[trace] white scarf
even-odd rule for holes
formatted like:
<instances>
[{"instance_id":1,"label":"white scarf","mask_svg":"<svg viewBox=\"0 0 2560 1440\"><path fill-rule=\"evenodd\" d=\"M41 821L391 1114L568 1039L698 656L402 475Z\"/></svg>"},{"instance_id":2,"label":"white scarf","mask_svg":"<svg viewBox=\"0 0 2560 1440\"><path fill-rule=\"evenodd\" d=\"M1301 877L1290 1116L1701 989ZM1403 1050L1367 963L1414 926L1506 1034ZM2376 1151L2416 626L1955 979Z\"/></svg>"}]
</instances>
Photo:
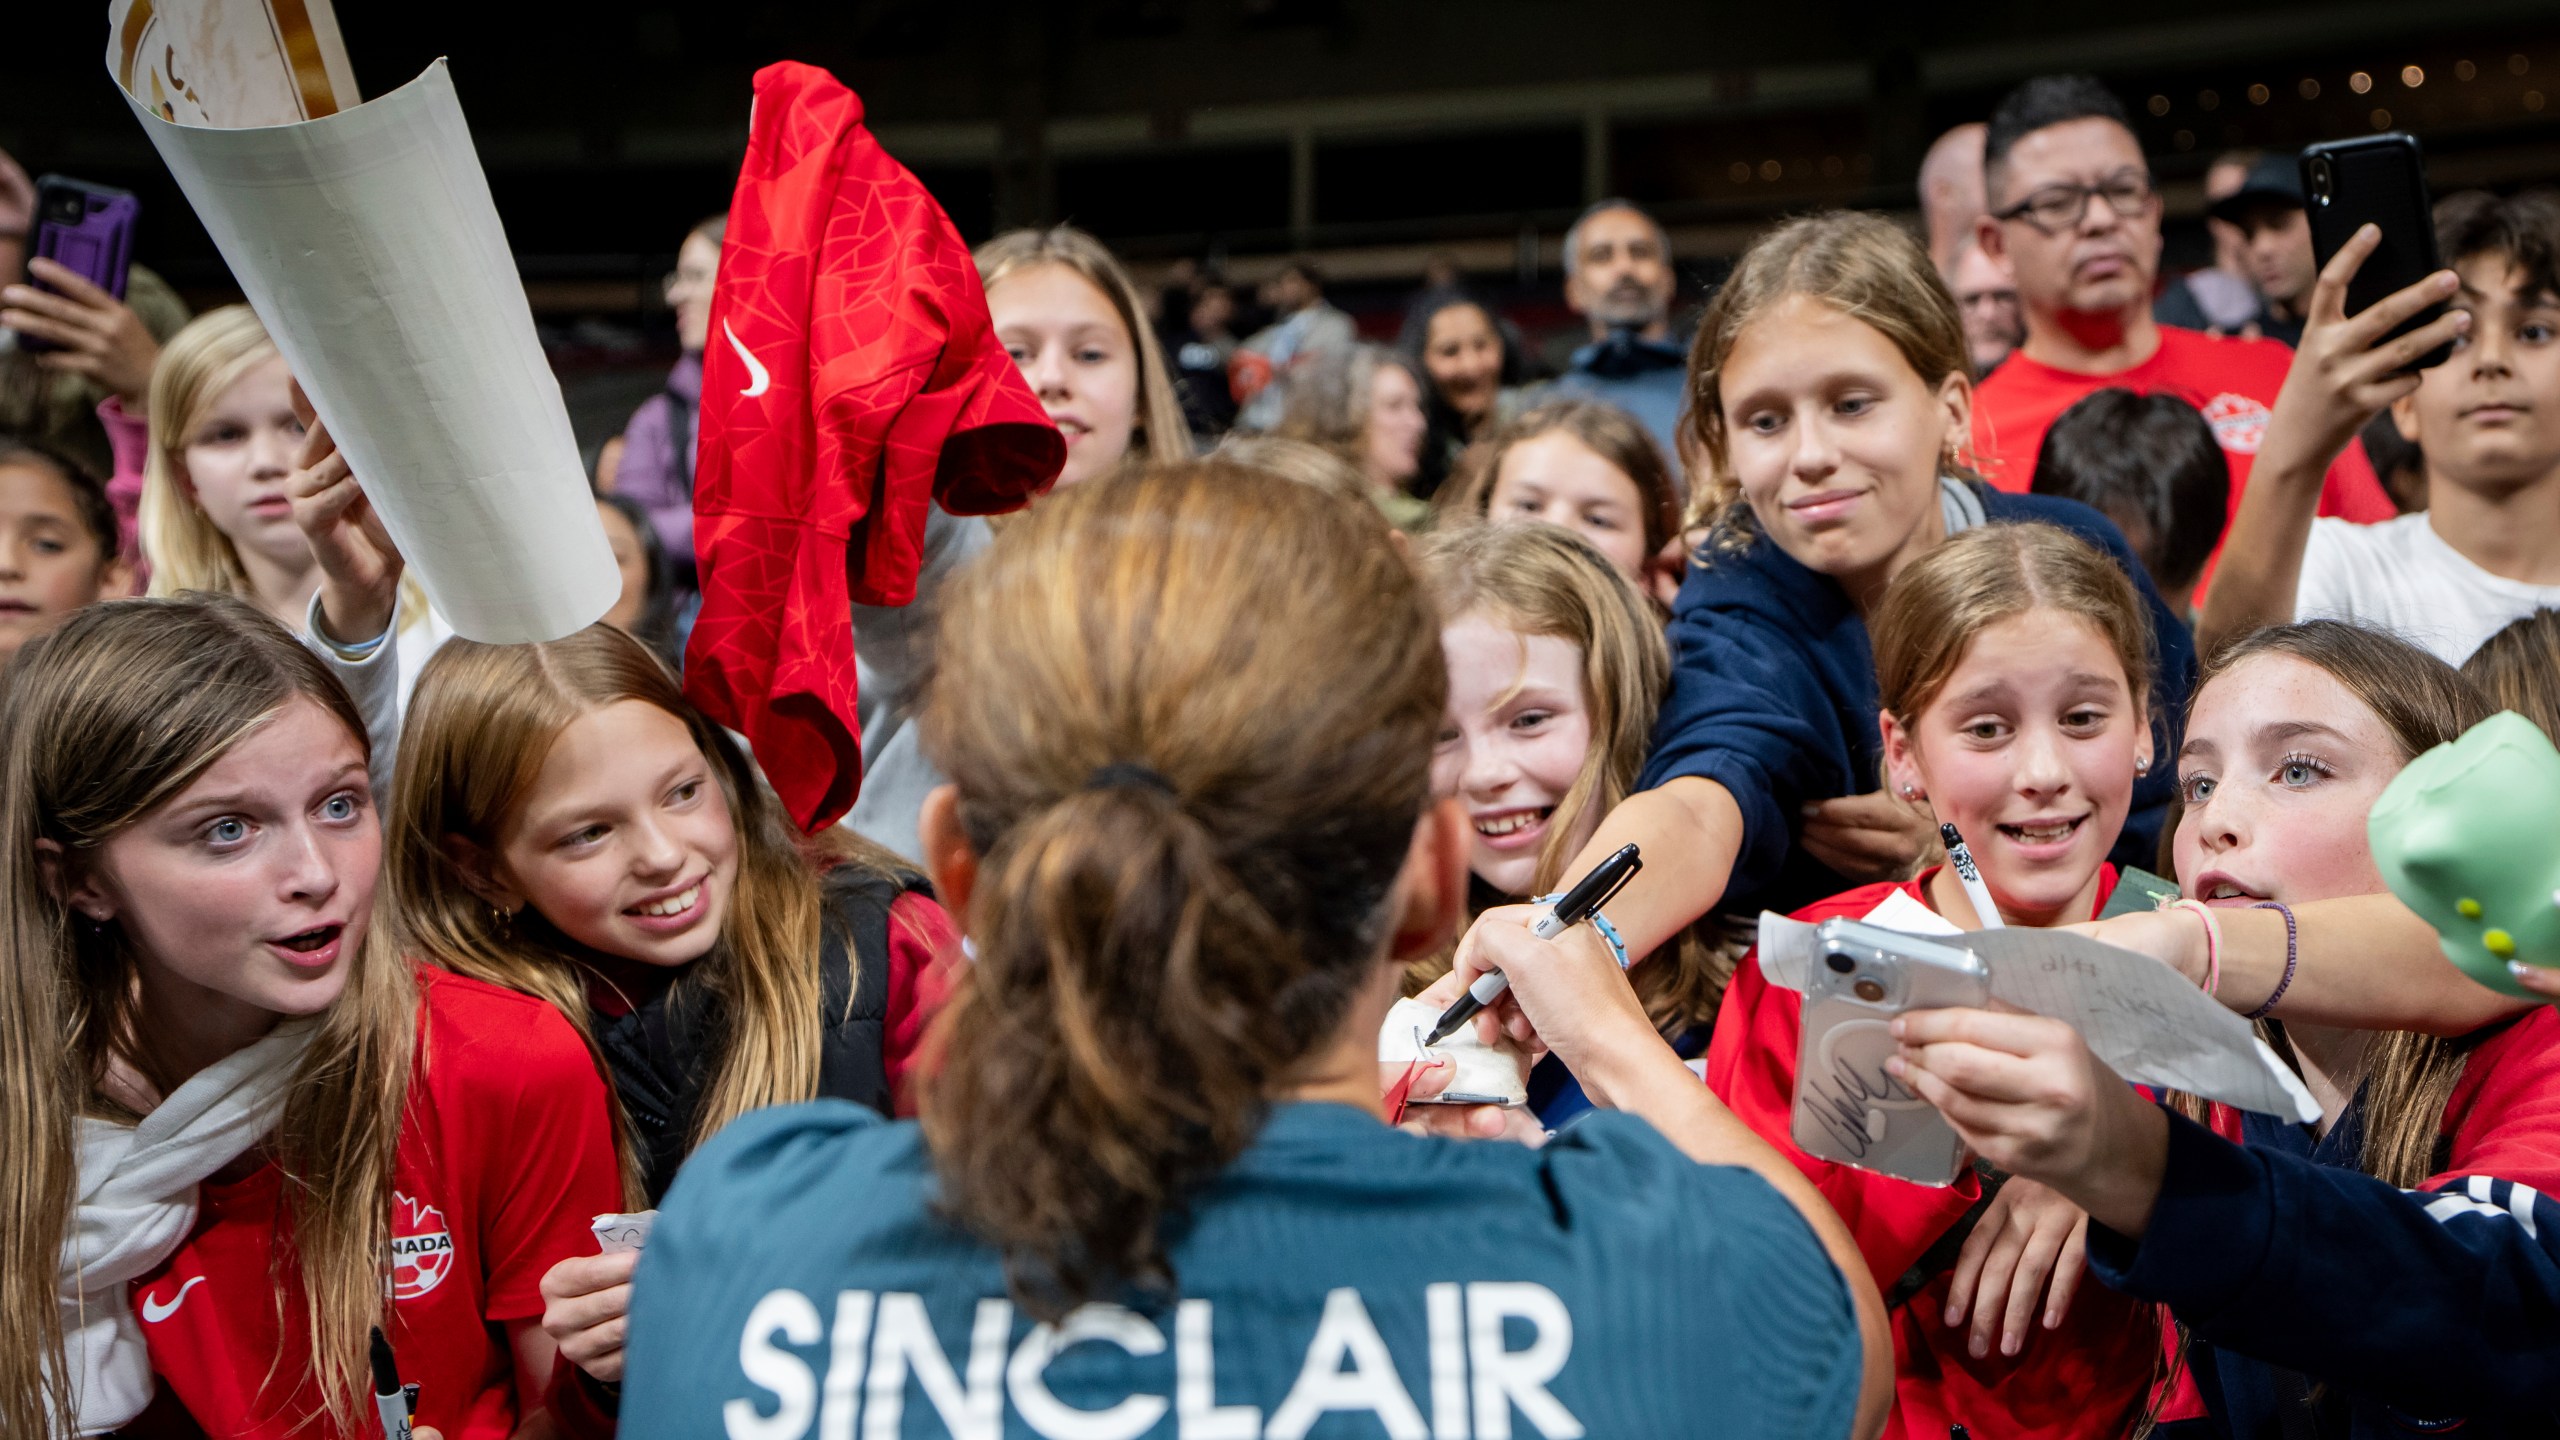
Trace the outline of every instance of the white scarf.
<instances>
[{"instance_id":1,"label":"white scarf","mask_svg":"<svg viewBox=\"0 0 2560 1440\"><path fill-rule=\"evenodd\" d=\"M195 1225L199 1183L252 1147L277 1124L288 1086L319 1022L314 1018L281 1022L266 1036L189 1078L134 1126L86 1116L77 1121L79 1177L77 1213L64 1245L58 1295L81 1435L114 1431L140 1414L153 1396L153 1373L143 1332L129 1302L128 1283L173 1254Z\"/></svg>"}]
</instances>

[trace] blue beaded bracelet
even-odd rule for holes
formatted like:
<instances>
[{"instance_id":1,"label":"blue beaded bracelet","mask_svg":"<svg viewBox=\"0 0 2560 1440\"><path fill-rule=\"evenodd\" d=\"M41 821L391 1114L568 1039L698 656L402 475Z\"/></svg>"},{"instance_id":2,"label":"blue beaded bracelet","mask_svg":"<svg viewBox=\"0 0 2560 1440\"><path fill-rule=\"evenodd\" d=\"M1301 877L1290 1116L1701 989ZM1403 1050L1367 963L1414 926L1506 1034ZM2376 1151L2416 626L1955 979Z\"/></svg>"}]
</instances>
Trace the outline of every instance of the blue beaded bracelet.
<instances>
[{"instance_id":1,"label":"blue beaded bracelet","mask_svg":"<svg viewBox=\"0 0 2560 1440\"><path fill-rule=\"evenodd\" d=\"M1615 928L1602 913L1595 910L1589 917L1589 921L1613 952L1616 962L1622 970L1629 968L1631 963L1626 947ZM1550 904L1562 898L1562 891L1535 897L1529 902L1534 905Z\"/></svg>"}]
</instances>

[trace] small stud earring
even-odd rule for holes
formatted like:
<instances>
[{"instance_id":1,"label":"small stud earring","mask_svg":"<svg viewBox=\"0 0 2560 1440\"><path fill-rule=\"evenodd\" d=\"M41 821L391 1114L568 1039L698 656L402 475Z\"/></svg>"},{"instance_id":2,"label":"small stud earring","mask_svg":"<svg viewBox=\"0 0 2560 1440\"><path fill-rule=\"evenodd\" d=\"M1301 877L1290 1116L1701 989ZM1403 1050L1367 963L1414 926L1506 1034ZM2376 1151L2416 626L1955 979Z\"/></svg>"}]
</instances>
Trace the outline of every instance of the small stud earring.
<instances>
[{"instance_id":1,"label":"small stud earring","mask_svg":"<svg viewBox=\"0 0 2560 1440\"><path fill-rule=\"evenodd\" d=\"M2151 758L2146 754L2138 753L2135 759L2135 773L2137 777L2146 774L2151 767Z\"/></svg>"},{"instance_id":2,"label":"small stud earring","mask_svg":"<svg viewBox=\"0 0 2560 1440\"><path fill-rule=\"evenodd\" d=\"M1900 793L1906 801L1916 801L1921 798L1920 792L1915 785L1906 782L1900 786Z\"/></svg>"}]
</instances>

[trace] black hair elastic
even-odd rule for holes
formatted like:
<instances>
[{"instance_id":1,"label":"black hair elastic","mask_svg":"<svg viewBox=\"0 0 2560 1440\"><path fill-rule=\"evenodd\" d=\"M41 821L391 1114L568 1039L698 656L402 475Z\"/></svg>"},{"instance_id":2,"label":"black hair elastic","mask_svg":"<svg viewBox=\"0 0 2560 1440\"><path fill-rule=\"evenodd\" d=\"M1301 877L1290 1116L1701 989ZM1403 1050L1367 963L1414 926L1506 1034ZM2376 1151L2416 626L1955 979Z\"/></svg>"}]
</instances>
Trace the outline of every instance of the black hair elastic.
<instances>
[{"instance_id":1,"label":"black hair elastic","mask_svg":"<svg viewBox=\"0 0 2560 1440\"><path fill-rule=\"evenodd\" d=\"M1112 762L1097 768L1087 779L1084 788L1090 790L1121 788L1141 788L1155 790L1169 797L1177 795L1176 788L1169 779L1151 767L1133 762Z\"/></svg>"}]
</instances>

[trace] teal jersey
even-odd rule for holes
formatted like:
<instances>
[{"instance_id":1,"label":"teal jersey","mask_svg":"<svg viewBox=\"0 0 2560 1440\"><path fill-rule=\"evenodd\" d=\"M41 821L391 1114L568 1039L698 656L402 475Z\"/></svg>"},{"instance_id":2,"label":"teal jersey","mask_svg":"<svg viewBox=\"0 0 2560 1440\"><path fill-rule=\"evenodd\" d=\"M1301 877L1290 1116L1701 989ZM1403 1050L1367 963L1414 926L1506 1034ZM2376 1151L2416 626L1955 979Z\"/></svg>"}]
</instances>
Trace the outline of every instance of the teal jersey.
<instances>
[{"instance_id":1,"label":"teal jersey","mask_svg":"<svg viewBox=\"0 0 2560 1440\"><path fill-rule=\"evenodd\" d=\"M1414 1137L1340 1104L1278 1104L1251 1147L1167 1229L1178 1295L1129 1295L1041 1324L1009 1299L998 1253L933 1214L934 1171L918 1127L826 1100L753 1114L733 1123L686 1164L666 1202L635 1278L620 1424L624 1437L725 1437L730 1440L894 1440L904 1436L1043 1437L1047 1440L1272 1440L1383 1435L1394 1440L1607 1436L1845 1437L1858 1394L1862 1355L1848 1290L1803 1218L1756 1174L1691 1162L1642 1120L1596 1112L1543 1148Z\"/></svg>"}]
</instances>

